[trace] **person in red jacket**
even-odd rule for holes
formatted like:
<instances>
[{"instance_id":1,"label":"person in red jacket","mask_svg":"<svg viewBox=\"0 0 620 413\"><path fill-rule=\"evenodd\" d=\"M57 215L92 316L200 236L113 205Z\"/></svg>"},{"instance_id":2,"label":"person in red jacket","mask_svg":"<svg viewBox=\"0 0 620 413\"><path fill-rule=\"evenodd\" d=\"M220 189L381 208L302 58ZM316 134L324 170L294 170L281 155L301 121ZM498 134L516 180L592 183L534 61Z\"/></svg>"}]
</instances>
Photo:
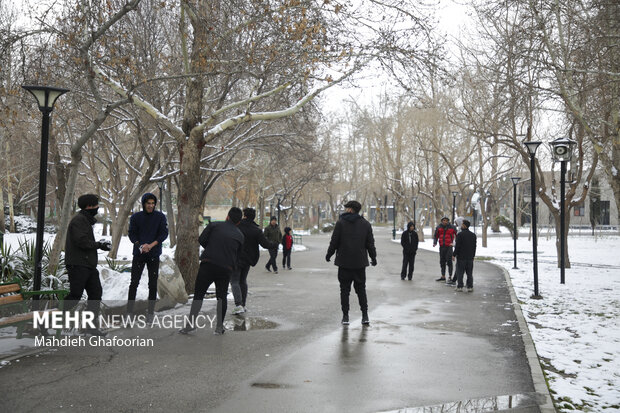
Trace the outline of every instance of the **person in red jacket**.
<instances>
[{"instance_id":1,"label":"person in red jacket","mask_svg":"<svg viewBox=\"0 0 620 413\"><path fill-rule=\"evenodd\" d=\"M455 227L449 223L449 219L447 217L443 217L440 224L435 229L433 240L433 248L439 243L440 247L439 251L440 255L440 259L441 277L435 281L445 281L449 284L453 284L452 276L453 270L452 258L453 248L457 232ZM449 276L447 280L445 276L446 270L446 266L447 264Z\"/></svg>"},{"instance_id":2,"label":"person in red jacket","mask_svg":"<svg viewBox=\"0 0 620 413\"><path fill-rule=\"evenodd\" d=\"M291 254L293 242L292 231L291 227L284 227L284 234L282 238L283 256L282 267L291 270Z\"/></svg>"}]
</instances>

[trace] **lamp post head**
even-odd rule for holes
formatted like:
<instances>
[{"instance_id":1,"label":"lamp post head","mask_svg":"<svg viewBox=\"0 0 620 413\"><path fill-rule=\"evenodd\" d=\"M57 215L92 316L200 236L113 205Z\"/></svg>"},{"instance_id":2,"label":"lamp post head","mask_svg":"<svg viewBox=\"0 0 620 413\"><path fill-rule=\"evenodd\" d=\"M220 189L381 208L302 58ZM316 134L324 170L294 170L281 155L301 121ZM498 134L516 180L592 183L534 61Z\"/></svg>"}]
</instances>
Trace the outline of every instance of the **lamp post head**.
<instances>
[{"instance_id":1,"label":"lamp post head","mask_svg":"<svg viewBox=\"0 0 620 413\"><path fill-rule=\"evenodd\" d=\"M452 191L452 196L455 197L459 194L457 191Z\"/></svg>"},{"instance_id":2,"label":"lamp post head","mask_svg":"<svg viewBox=\"0 0 620 413\"><path fill-rule=\"evenodd\" d=\"M418 197L417 196L413 196L415 197L412 197L413 202L416 202Z\"/></svg>"},{"instance_id":3,"label":"lamp post head","mask_svg":"<svg viewBox=\"0 0 620 413\"><path fill-rule=\"evenodd\" d=\"M521 179L521 177L512 177L510 178L513 184L513 185L517 185L518 183Z\"/></svg>"},{"instance_id":4,"label":"lamp post head","mask_svg":"<svg viewBox=\"0 0 620 413\"><path fill-rule=\"evenodd\" d=\"M572 153L572 147L577 143L571 139L565 138L559 138L554 140L550 144L552 148L552 152L555 160L560 161L569 161L571 157Z\"/></svg>"},{"instance_id":5,"label":"lamp post head","mask_svg":"<svg viewBox=\"0 0 620 413\"><path fill-rule=\"evenodd\" d=\"M51 112L57 99L63 94L69 91L68 89L44 86L28 85L23 85L22 88L28 91L37 101L39 108L42 112Z\"/></svg>"},{"instance_id":6,"label":"lamp post head","mask_svg":"<svg viewBox=\"0 0 620 413\"><path fill-rule=\"evenodd\" d=\"M523 142L523 143L526 147L530 156L534 156L538 147L543 143L539 141L526 141L528 142Z\"/></svg>"}]
</instances>

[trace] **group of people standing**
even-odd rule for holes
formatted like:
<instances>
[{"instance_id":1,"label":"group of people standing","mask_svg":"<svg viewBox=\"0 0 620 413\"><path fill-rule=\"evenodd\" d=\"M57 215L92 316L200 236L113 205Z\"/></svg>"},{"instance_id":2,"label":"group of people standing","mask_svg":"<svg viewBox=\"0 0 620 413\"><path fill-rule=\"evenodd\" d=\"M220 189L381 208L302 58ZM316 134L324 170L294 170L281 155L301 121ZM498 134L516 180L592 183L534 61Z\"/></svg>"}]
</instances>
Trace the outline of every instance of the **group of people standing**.
<instances>
[{"instance_id":1,"label":"group of people standing","mask_svg":"<svg viewBox=\"0 0 620 413\"><path fill-rule=\"evenodd\" d=\"M227 309L227 291L230 283L235 303L233 315L247 312L246 302L248 289L247 279L250 268L258 263L260 246L268 250L270 258L266 266L267 271L277 273L277 256L279 244L283 246L282 268L291 269L291 254L293 243L292 230L287 226L281 234L276 217L271 217L269 225L263 230L254 222L256 211L251 208L241 209L234 207L229 210L225 221L208 223L198 238L199 244L203 247L188 322L179 332L186 334L196 329L195 320L210 284L216 283L217 312L215 334L224 334L223 322ZM371 224L360 215L361 205L358 201L349 201L344 205L345 211L336 223L325 258L328 263L335 253L340 289L342 324L349 324L349 297L352 285L357 295L364 325L369 325L365 267L377 265L377 254ZM66 308L72 308L86 290L89 300L88 309L98 315L102 289L97 268L97 248L108 252L112 245L106 240L95 241L93 227L99 206L97 195L87 194L78 198L80 210L69 223L65 248L65 259L70 285ZM152 322L157 294L157 283L162 242L169 236L165 214L155 210L157 199L153 193L145 193L141 199L143 209L129 217L129 238L133 245L133 255L127 307L127 315L133 315L136 293L144 268L148 271L149 298L147 312L147 322ZM466 290L473 291L473 262L476 250L476 235L469 231L470 222L463 219L459 232L445 216L435 230L433 237L433 247L439 243L441 277L436 280L457 285L456 290L463 291L463 275L467 273ZM409 222L401 237L403 252L401 279L412 280L419 239L413 222ZM95 335L106 335L98 329L90 329L87 333ZM453 278L453 262L456 258L456 271Z\"/></svg>"},{"instance_id":2,"label":"group of people standing","mask_svg":"<svg viewBox=\"0 0 620 413\"><path fill-rule=\"evenodd\" d=\"M463 291L464 286L463 279L464 274L468 275L465 286L468 292L473 292L473 263L475 255L477 242L476 235L469 230L470 222L464 219L460 219L460 229L449 223L448 217L443 217L434 231L433 238L433 248L439 244L439 251L441 275L436 281L444 281L449 285L456 285L456 291ZM401 272L401 280L412 280L416 253L418 248L419 239L413 222L409 222L406 229L401 236L401 243L403 250L403 262ZM453 263L456 259L456 270L453 277ZM446 268L449 272L446 279Z\"/></svg>"},{"instance_id":3,"label":"group of people standing","mask_svg":"<svg viewBox=\"0 0 620 413\"><path fill-rule=\"evenodd\" d=\"M75 307L86 290L88 297L87 309L93 312L97 320L103 291L97 268L98 259L97 250L110 251L111 243L105 240L95 241L93 226L97 221L95 217L98 213L100 199L95 194L84 194L77 199L80 210L71 220L68 227L65 245L65 263L69 280L70 291L65 300L65 309L69 310ZM133 245L133 255L127 307L128 314L133 315L136 293L145 266L147 266L149 295L147 314L147 322L152 322L157 294L157 283L159 268L159 258L162 252L162 243L168 236L168 227L165 215L155 209L157 198L153 193L147 193L142 196L142 210L132 215L129 222L129 238ZM102 337L106 333L97 328L90 328L85 333Z\"/></svg>"}]
</instances>

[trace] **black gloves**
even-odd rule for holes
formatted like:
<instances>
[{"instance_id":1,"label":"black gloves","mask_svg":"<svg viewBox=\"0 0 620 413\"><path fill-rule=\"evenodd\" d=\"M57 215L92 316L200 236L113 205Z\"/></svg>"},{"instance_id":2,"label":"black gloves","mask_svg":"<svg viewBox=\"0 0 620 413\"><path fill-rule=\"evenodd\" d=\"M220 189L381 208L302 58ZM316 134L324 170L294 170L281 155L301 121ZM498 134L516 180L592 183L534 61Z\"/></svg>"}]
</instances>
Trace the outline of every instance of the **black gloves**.
<instances>
[{"instance_id":1,"label":"black gloves","mask_svg":"<svg viewBox=\"0 0 620 413\"><path fill-rule=\"evenodd\" d=\"M325 258L327 262L330 262L331 256L330 254L326 254Z\"/></svg>"},{"instance_id":2,"label":"black gloves","mask_svg":"<svg viewBox=\"0 0 620 413\"><path fill-rule=\"evenodd\" d=\"M372 258L371 260L371 264L372 266L376 266L377 265L377 261L376 258Z\"/></svg>"},{"instance_id":3,"label":"black gloves","mask_svg":"<svg viewBox=\"0 0 620 413\"><path fill-rule=\"evenodd\" d=\"M112 246L111 242L104 239L103 239L99 241L98 242L98 249L100 249L104 251L110 251Z\"/></svg>"}]
</instances>

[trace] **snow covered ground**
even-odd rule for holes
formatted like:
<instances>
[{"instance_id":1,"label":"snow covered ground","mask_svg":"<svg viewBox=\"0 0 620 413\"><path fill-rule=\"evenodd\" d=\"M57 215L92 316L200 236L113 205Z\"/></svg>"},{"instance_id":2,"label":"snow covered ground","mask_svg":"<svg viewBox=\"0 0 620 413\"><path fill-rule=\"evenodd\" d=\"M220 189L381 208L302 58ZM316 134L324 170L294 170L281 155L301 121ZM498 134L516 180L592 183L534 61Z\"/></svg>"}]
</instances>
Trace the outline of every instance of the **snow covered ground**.
<instances>
[{"instance_id":1,"label":"snow covered ground","mask_svg":"<svg viewBox=\"0 0 620 413\"><path fill-rule=\"evenodd\" d=\"M617 233L599 234L595 236L580 234L569 236L568 245L571 267L565 271L565 284L560 284L560 271L557 265L555 236L547 237L544 231L538 241L538 256L539 290L542 300L531 299L534 290L533 279L532 244L524 230L517 243L517 269L513 269L513 239L509 236L489 236L487 249L482 247L482 237L478 231L477 257L490 257L490 261L505 268L509 273L554 398L562 411L577 409L589 411L620 411L620 253L613 251L620 241ZM420 244L420 248L437 251L432 245L430 234L425 232L426 242Z\"/></svg>"}]
</instances>

